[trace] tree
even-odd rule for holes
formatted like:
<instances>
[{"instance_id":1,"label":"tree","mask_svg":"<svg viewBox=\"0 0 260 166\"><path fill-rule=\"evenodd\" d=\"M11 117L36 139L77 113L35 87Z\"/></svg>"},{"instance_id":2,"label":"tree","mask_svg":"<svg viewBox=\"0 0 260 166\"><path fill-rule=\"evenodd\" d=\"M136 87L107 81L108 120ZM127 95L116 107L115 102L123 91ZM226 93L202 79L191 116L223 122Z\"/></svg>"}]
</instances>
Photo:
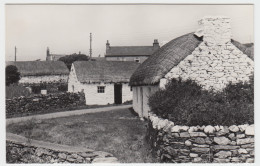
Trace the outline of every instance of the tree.
<instances>
[{"instance_id":1,"label":"tree","mask_svg":"<svg viewBox=\"0 0 260 166\"><path fill-rule=\"evenodd\" d=\"M75 54L67 55L58 59L59 61L63 61L67 66L69 70L70 70L72 63L76 61L88 61L90 58L84 54L79 54L73 53Z\"/></svg>"},{"instance_id":2,"label":"tree","mask_svg":"<svg viewBox=\"0 0 260 166\"><path fill-rule=\"evenodd\" d=\"M18 71L17 67L12 65L10 65L6 67L6 85L9 86L9 85L14 83L18 83L18 82L20 79L20 73Z\"/></svg>"}]
</instances>

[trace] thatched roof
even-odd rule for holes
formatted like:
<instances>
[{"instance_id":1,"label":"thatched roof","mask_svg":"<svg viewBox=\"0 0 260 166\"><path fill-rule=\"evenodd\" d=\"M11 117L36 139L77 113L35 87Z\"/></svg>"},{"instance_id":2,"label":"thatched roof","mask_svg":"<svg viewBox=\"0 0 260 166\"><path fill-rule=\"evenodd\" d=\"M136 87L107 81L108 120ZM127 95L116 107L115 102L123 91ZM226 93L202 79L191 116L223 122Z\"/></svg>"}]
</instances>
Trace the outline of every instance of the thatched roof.
<instances>
[{"instance_id":1,"label":"thatched roof","mask_svg":"<svg viewBox=\"0 0 260 166\"><path fill-rule=\"evenodd\" d=\"M252 43L242 44L234 40L231 40L232 44L233 44L240 50L245 54L249 56L253 61L254 59L254 44Z\"/></svg>"},{"instance_id":2,"label":"thatched roof","mask_svg":"<svg viewBox=\"0 0 260 166\"><path fill-rule=\"evenodd\" d=\"M130 85L133 86L147 85L151 85L159 83L159 80L165 76L173 67L177 65L184 59L193 52L198 45L202 42L202 38L199 38L192 33L191 33L184 35L172 40L163 46L140 65L131 77L130 80ZM244 53L248 55L251 59L253 56L253 50L252 48L248 48L247 46L233 40L231 42L237 47Z\"/></svg>"},{"instance_id":3,"label":"thatched roof","mask_svg":"<svg viewBox=\"0 0 260 166\"><path fill-rule=\"evenodd\" d=\"M135 62L111 61L77 61L73 63L78 80L82 83L98 83L102 82L109 83L125 83L129 82L129 80L134 71L136 70L139 65L139 64Z\"/></svg>"},{"instance_id":4,"label":"thatched roof","mask_svg":"<svg viewBox=\"0 0 260 166\"><path fill-rule=\"evenodd\" d=\"M34 76L53 75L68 75L69 73L69 71L66 65L61 61L21 61L17 62L6 62L6 66L9 65L13 65L17 67L19 72L20 72L21 76Z\"/></svg>"},{"instance_id":5,"label":"thatched roof","mask_svg":"<svg viewBox=\"0 0 260 166\"><path fill-rule=\"evenodd\" d=\"M108 57L125 56L141 56L139 55L147 56L152 55L157 49L155 47L151 46L112 46L106 51L106 55L104 56Z\"/></svg>"}]
</instances>

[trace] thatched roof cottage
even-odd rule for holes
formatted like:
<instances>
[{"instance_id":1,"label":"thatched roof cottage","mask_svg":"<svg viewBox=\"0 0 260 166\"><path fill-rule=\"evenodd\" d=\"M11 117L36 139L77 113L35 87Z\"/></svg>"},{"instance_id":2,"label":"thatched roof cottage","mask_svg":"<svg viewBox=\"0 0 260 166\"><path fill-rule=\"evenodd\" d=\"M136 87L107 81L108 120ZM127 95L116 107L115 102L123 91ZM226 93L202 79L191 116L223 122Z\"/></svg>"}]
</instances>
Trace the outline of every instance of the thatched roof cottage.
<instances>
[{"instance_id":1,"label":"thatched roof cottage","mask_svg":"<svg viewBox=\"0 0 260 166\"><path fill-rule=\"evenodd\" d=\"M95 104L104 105L110 103L110 104L114 103L119 104L132 99L132 93L129 83L130 78L133 73L139 65L138 63L134 62L107 61L75 61L72 65L69 77L68 86L68 92L85 92L86 104L91 105Z\"/></svg>"},{"instance_id":2,"label":"thatched roof cottage","mask_svg":"<svg viewBox=\"0 0 260 166\"><path fill-rule=\"evenodd\" d=\"M190 79L194 80L204 88L206 89L221 90L230 82L235 83L242 81L247 81L254 71L253 52L253 44L247 44L243 45L238 42L231 39L231 34L230 19L225 17L205 17L199 22L203 27L195 33L190 33L179 37L169 42L162 47L143 63L138 68L131 77L130 81L130 85L133 86L133 107L140 117L147 117L149 109L148 102L148 97L160 88L164 88L165 84L172 78L182 78L183 80Z\"/></svg>"},{"instance_id":3,"label":"thatched roof cottage","mask_svg":"<svg viewBox=\"0 0 260 166\"><path fill-rule=\"evenodd\" d=\"M16 66L19 72L21 77L19 81L20 84L30 84L51 83L67 83L68 78L69 74L69 71L67 67L63 62L59 61L18 61L16 62L6 62L6 66L11 65L12 65Z\"/></svg>"}]
</instances>

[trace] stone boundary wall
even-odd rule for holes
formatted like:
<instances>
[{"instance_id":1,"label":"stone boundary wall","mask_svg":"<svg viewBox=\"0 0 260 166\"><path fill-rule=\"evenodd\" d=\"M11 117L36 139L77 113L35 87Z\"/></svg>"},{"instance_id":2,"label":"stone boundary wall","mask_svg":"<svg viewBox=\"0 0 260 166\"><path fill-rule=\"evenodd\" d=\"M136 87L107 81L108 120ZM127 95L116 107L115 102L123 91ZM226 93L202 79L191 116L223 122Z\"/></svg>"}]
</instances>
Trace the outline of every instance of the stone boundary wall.
<instances>
[{"instance_id":1,"label":"stone boundary wall","mask_svg":"<svg viewBox=\"0 0 260 166\"><path fill-rule=\"evenodd\" d=\"M84 93L56 93L58 94L37 95L32 96L28 97L21 97L10 99L6 99L6 116L9 117L18 114L25 114L37 112L43 112L47 110L53 109L70 108L81 106L85 105L85 97Z\"/></svg>"},{"instance_id":2,"label":"stone boundary wall","mask_svg":"<svg viewBox=\"0 0 260 166\"><path fill-rule=\"evenodd\" d=\"M174 125L174 123L166 119L159 118L154 114L150 112L148 121L149 121L147 132L148 140L151 145L153 150L153 154L160 158L160 162L179 163L186 163L190 162L195 163L254 163L254 124L250 125L246 124L242 125L222 126L184 126Z\"/></svg>"},{"instance_id":3,"label":"stone boundary wall","mask_svg":"<svg viewBox=\"0 0 260 166\"><path fill-rule=\"evenodd\" d=\"M96 151L89 149L85 149L81 147L73 147L65 145L62 145L33 140L29 140L26 138L15 134L7 133L6 146L6 162L9 163L118 163L117 158L113 157L113 155L109 153L100 151Z\"/></svg>"}]
</instances>

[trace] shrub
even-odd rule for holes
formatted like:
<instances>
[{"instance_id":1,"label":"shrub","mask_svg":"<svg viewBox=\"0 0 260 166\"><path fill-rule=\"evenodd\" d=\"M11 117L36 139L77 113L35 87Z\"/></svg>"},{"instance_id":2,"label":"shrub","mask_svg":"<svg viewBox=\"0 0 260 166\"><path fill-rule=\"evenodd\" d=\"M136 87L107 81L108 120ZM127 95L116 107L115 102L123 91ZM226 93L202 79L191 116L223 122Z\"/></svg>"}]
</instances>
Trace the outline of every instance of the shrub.
<instances>
[{"instance_id":1,"label":"shrub","mask_svg":"<svg viewBox=\"0 0 260 166\"><path fill-rule=\"evenodd\" d=\"M159 116L163 118L166 118L180 125L187 125L191 126L202 125L228 125L250 123L254 123L254 97L253 76L249 83L230 84L221 92L216 92L203 90L201 86L190 80L185 81L173 79L170 83L168 83L165 89L157 91L156 93L149 98L149 105L152 111Z\"/></svg>"},{"instance_id":2,"label":"shrub","mask_svg":"<svg viewBox=\"0 0 260 166\"><path fill-rule=\"evenodd\" d=\"M17 67L12 65L10 65L6 67L6 86L10 86L9 85L14 83L18 83L18 82L20 79L20 73L18 71Z\"/></svg>"},{"instance_id":3,"label":"shrub","mask_svg":"<svg viewBox=\"0 0 260 166\"><path fill-rule=\"evenodd\" d=\"M6 97L7 99L11 99L15 97L25 96L26 97L31 95L30 91L26 88L21 85L14 84L10 84L12 85L6 86Z\"/></svg>"}]
</instances>

